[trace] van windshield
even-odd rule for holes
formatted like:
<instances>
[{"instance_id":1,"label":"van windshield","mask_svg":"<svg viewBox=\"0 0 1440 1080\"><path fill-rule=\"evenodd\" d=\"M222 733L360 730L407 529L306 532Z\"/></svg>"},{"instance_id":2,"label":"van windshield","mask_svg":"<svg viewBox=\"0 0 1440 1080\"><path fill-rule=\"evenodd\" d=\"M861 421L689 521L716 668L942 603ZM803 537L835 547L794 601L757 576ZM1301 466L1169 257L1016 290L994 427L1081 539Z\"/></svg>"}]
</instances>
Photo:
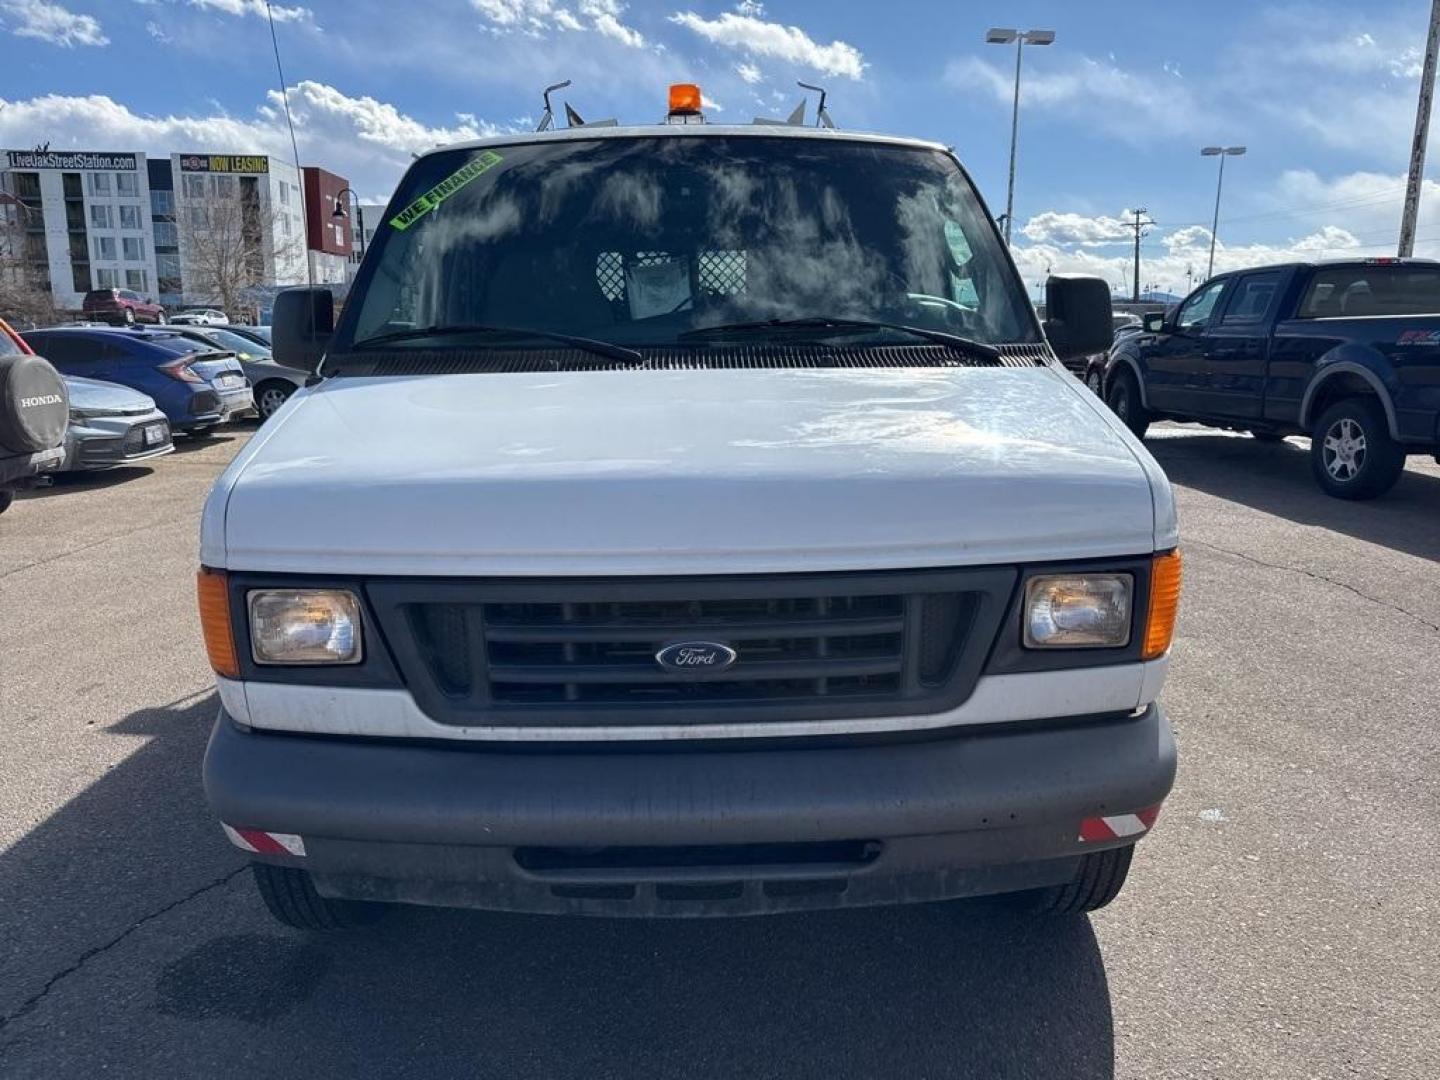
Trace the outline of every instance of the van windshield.
<instances>
[{"instance_id":1,"label":"van windshield","mask_svg":"<svg viewBox=\"0 0 1440 1080\"><path fill-rule=\"evenodd\" d=\"M1038 342L1033 312L970 183L949 157L936 151L865 142L788 137L706 135L614 137L449 151L428 156L414 166L391 203L330 350L471 348L477 341L454 328L496 326L580 337L637 348L677 345L704 348L724 339L694 331L761 320L853 319L922 327L989 344ZM902 330L877 328L857 332L870 341L911 341Z\"/></svg>"}]
</instances>

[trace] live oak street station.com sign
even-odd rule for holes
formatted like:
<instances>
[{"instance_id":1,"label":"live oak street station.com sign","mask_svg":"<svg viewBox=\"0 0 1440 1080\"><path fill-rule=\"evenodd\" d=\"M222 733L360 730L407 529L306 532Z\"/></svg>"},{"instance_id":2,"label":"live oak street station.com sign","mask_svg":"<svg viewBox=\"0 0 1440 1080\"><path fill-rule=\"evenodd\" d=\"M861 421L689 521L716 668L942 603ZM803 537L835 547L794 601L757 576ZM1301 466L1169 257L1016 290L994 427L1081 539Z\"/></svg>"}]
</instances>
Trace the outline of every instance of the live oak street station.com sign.
<instances>
[{"instance_id":1,"label":"live oak street station.com sign","mask_svg":"<svg viewBox=\"0 0 1440 1080\"><path fill-rule=\"evenodd\" d=\"M137 154L87 151L63 151L7 150L5 153L9 169L30 169L135 171L139 168Z\"/></svg>"}]
</instances>

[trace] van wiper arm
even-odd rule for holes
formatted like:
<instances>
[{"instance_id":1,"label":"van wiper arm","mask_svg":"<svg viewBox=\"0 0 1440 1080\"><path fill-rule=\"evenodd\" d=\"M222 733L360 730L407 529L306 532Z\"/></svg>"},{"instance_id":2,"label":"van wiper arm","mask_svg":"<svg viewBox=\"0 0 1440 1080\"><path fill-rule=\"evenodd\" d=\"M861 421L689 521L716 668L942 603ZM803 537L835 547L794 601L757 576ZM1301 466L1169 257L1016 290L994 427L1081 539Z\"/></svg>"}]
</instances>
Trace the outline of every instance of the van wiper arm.
<instances>
[{"instance_id":1,"label":"van wiper arm","mask_svg":"<svg viewBox=\"0 0 1440 1080\"><path fill-rule=\"evenodd\" d=\"M740 322L696 328L679 334L678 340L685 341L727 336L727 334L769 330L789 331L794 330L810 330L839 333L884 329L894 330L951 347L997 363L1001 358L1000 350L988 344L943 331L887 321L820 316ZM816 336L830 336L822 333Z\"/></svg>"},{"instance_id":2,"label":"van wiper arm","mask_svg":"<svg viewBox=\"0 0 1440 1080\"><path fill-rule=\"evenodd\" d=\"M500 337L526 337L542 339L568 345L579 350L617 360L643 364L645 357L636 350L620 345L586 337L539 329L510 327L488 324L446 324L412 328L384 333L356 341L352 346L357 350L426 337L460 336L473 334Z\"/></svg>"}]
</instances>

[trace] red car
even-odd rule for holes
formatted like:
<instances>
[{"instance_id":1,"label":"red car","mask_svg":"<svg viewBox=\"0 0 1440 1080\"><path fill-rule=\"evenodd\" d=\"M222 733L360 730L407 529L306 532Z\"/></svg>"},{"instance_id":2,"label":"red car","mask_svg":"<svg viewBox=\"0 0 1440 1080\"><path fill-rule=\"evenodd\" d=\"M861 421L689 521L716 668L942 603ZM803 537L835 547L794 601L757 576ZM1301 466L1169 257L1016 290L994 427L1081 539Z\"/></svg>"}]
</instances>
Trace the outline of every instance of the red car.
<instances>
[{"instance_id":1,"label":"red car","mask_svg":"<svg viewBox=\"0 0 1440 1080\"><path fill-rule=\"evenodd\" d=\"M167 316L162 306L151 301L130 290L111 288L91 290L85 295L82 306L83 313L100 320L123 325L131 325L144 322L163 324L167 322Z\"/></svg>"}]
</instances>

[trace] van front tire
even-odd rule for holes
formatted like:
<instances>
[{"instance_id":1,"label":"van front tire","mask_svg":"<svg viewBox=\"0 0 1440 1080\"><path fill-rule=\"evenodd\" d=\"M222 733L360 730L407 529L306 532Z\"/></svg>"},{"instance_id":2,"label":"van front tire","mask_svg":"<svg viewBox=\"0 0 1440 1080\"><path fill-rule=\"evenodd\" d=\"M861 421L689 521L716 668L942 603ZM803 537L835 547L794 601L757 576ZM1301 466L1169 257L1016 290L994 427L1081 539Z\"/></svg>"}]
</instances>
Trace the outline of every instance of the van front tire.
<instances>
[{"instance_id":1,"label":"van front tire","mask_svg":"<svg viewBox=\"0 0 1440 1080\"><path fill-rule=\"evenodd\" d=\"M272 917L288 927L305 931L328 932L356 929L373 923L385 914L385 906L380 904L327 898L319 895L308 872L291 868L253 863L251 868L258 891Z\"/></svg>"},{"instance_id":2,"label":"van front tire","mask_svg":"<svg viewBox=\"0 0 1440 1080\"><path fill-rule=\"evenodd\" d=\"M1073 880L1067 884L1013 894L1002 899L1009 909L1020 914L1042 917L1080 914L1101 909L1115 899L1126 881L1135 846L1131 845L1085 855Z\"/></svg>"}]
</instances>

